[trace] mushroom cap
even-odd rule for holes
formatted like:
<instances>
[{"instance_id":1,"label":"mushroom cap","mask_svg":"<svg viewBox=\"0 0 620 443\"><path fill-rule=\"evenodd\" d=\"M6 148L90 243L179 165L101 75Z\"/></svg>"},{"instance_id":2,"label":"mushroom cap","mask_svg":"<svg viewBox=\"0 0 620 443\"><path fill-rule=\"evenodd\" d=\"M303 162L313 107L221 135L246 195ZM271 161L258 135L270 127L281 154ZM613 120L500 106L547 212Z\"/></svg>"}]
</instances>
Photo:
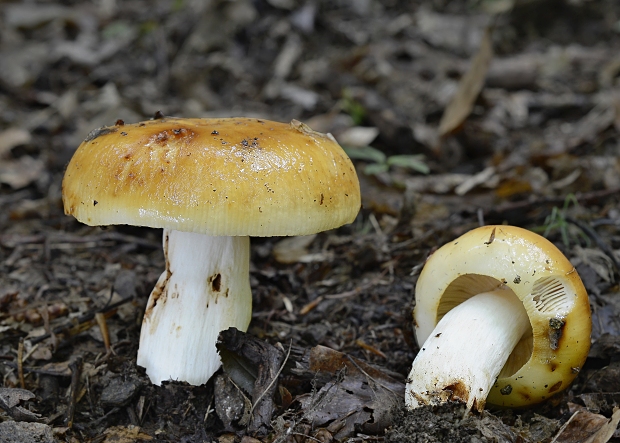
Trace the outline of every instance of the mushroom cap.
<instances>
[{"instance_id":1,"label":"mushroom cap","mask_svg":"<svg viewBox=\"0 0 620 443\"><path fill-rule=\"evenodd\" d=\"M514 349L487 398L487 403L498 406L517 407L538 403L567 388L583 366L590 347L591 317L588 296L579 275L566 257L548 240L528 230L510 226L484 226L468 232L434 252L427 261L419 277L416 287L416 305L414 311L415 332L418 343L424 343L440 319L452 308L474 295L501 287L508 287L522 301L531 323L531 334L526 334Z\"/></svg>"},{"instance_id":2,"label":"mushroom cap","mask_svg":"<svg viewBox=\"0 0 620 443\"><path fill-rule=\"evenodd\" d=\"M359 183L353 164L332 136L319 133L295 120L287 124L251 118L189 119L165 118L126 125L122 123L93 131L79 147L68 165L63 180L62 191L65 213L88 225L130 224L223 236L249 235L253 236L304 235L331 229L353 221L361 206Z\"/></svg>"}]
</instances>

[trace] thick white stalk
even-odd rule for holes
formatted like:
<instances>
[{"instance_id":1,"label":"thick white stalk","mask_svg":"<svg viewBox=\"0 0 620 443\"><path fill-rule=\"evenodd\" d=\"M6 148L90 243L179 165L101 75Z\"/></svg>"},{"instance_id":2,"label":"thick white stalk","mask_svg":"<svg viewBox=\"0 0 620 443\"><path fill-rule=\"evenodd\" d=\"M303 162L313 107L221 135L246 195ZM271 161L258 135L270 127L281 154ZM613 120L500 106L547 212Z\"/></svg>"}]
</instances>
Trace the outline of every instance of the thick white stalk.
<instances>
[{"instance_id":1,"label":"thick white stalk","mask_svg":"<svg viewBox=\"0 0 620 443\"><path fill-rule=\"evenodd\" d=\"M163 244L166 261L166 269L159 279L149 298L143 321L137 360L138 365L143 366L152 382L157 385L166 380L185 381L193 385L204 384L222 364L215 346L219 332L233 326L245 332L251 319L252 300L249 279L249 237L215 237L193 233L169 230L163 230Z\"/></svg>"},{"instance_id":2,"label":"thick white stalk","mask_svg":"<svg viewBox=\"0 0 620 443\"><path fill-rule=\"evenodd\" d=\"M511 290L499 289L491 292L482 293L472 297L449 311L439 322L420 350L413 363L407 382L405 399L407 406L411 409L427 404L436 404L449 400L459 400L467 404L468 411L475 405L478 410L482 410L489 392L506 361L516 345L530 327L528 316L521 302Z\"/></svg>"}]
</instances>

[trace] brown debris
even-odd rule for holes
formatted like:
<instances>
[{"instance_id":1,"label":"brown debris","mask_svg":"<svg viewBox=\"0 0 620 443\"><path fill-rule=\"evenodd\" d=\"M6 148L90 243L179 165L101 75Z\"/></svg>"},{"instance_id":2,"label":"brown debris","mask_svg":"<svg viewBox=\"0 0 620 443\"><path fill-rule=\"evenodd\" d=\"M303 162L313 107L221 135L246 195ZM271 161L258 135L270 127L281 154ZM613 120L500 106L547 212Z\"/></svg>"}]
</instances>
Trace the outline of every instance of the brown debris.
<instances>
[{"instance_id":1,"label":"brown debris","mask_svg":"<svg viewBox=\"0 0 620 443\"><path fill-rule=\"evenodd\" d=\"M273 396L277 390L277 380L283 360L282 352L271 345L243 333L233 327L220 333L219 345L247 360L256 368L256 377L251 393L251 404L250 417L246 423L250 431L262 434L266 432L275 409Z\"/></svg>"},{"instance_id":2,"label":"brown debris","mask_svg":"<svg viewBox=\"0 0 620 443\"><path fill-rule=\"evenodd\" d=\"M323 426L337 439L351 435L355 428L367 433L374 433L388 426L393 420L393 409L401 407L404 400L404 383L395 380L384 372L358 359L322 346L318 346L310 349L308 370L312 373L329 374L331 379L316 393L304 395L297 399L302 405L303 418L311 423L312 427Z\"/></svg>"},{"instance_id":3,"label":"brown debris","mask_svg":"<svg viewBox=\"0 0 620 443\"><path fill-rule=\"evenodd\" d=\"M15 421L30 422L37 422L41 420L40 415L32 412L21 405L22 402L26 402L35 398L35 395L31 392L25 389L9 388L0 388L0 408L12 417Z\"/></svg>"},{"instance_id":4,"label":"brown debris","mask_svg":"<svg viewBox=\"0 0 620 443\"><path fill-rule=\"evenodd\" d=\"M553 439L553 443L575 443L579 442L590 443L606 443L611 439L620 422L620 409L615 408L611 418L609 419L599 414L594 414L582 407L575 405L570 405L574 411L570 418L562 427L558 433Z\"/></svg>"},{"instance_id":5,"label":"brown debris","mask_svg":"<svg viewBox=\"0 0 620 443\"><path fill-rule=\"evenodd\" d=\"M461 80L457 92L446 108L439 124L439 136L443 137L455 131L471 113L475 101L483 87L487 71L493 55L492 40L492 27L488 27L481 40L479 50L472 60L471 65Z\"/></svg>"}]
</instances>

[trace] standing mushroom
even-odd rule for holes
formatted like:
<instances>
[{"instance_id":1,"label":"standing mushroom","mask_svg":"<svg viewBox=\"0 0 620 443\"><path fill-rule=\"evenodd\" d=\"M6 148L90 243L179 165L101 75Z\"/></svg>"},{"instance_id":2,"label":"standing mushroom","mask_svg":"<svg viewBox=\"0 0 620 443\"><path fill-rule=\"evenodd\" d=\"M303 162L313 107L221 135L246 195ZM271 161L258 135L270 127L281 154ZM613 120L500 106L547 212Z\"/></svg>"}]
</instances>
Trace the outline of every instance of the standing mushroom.
<instances>
[{"instance_id":1,"label":"standing mushroom","mask_svg":"<svg viewBox=\"0 0 620 443\"><path fill-rule=\"evenodd\" d=\"M481 411L486 403L500 406L517 407L538 403L567 388L583 366L590 347L591 317L587 293L575 269L562 253L548 240L527 230L510 226L486 226L472 230L434 252L427 261L417 281L414 320L417 341L421 348L413 363L407 382L405 402L411 410L425 404L436 404L449 400L458 400Z\"/></svg>"},{"instance_id":2,"label":"standing mushroom","mask_svg":"<svg viewBox=\"0 0 620 443\"><path fill-rule=\"evenodd\" d=\"M221 364L215 345L219 332L233 326L245 332L250 322L252 300L249 281L249 236L273 236L306 235L334 228L353 221L360 208L359 183L352 163L331 135L317 133L298 121L285 124L250 118L208 119L161 118L126 126L122 122L93 131L80 146L69 163L63 181L63 200L66 213L89 225L127 224L163 228L163 245L166 267L150 296L143 319L137 363L145 368L152 382L158 384L169 379L185 381L195 385L205 383Z\"/></svg>"}]
</instances>

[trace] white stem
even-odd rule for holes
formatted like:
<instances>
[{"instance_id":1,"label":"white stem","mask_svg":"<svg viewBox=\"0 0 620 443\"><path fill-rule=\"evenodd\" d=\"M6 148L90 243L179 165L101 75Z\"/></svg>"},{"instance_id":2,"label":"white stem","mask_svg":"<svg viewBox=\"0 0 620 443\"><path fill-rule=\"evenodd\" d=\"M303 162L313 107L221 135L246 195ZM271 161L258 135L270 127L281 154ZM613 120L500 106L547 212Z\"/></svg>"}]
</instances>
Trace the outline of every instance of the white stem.
<instances>
[{"instance_id":1,"label":"white stem","mask_svg":"<svg viewBox=\"0 0 620 443\"><path fill-rule=\"evenodd\" d=\"M420 350L414 361L407 381L405 403L411 409L427 404L437 404L449 400L459 400L467 405L468 411L475 405L478 410L482 410L489 392L506 361L521 338L530 328L528 316L520 300L509 290L498 289L494 291L476 295L450 310L439 322Z\"/></svg>"},{"instance_id":2,"label":"white stem","mask_svg":"<svg viewBox=\"0 0 620 443\"><path fill-rule=\"evenodd\" d=\"M166 260L166 269L159 279L149 298L143 321L137 360L138 365L143 366L152 382L158 385L163 381L172 379L199 385L205 383L221 365L220 359L215 346L219 332L233 326L245 332L251 319L252 300L249 279L249 237L215 237L193 233L169 230L164 230L163 243Z\"/></svg>"}]
</instances>

